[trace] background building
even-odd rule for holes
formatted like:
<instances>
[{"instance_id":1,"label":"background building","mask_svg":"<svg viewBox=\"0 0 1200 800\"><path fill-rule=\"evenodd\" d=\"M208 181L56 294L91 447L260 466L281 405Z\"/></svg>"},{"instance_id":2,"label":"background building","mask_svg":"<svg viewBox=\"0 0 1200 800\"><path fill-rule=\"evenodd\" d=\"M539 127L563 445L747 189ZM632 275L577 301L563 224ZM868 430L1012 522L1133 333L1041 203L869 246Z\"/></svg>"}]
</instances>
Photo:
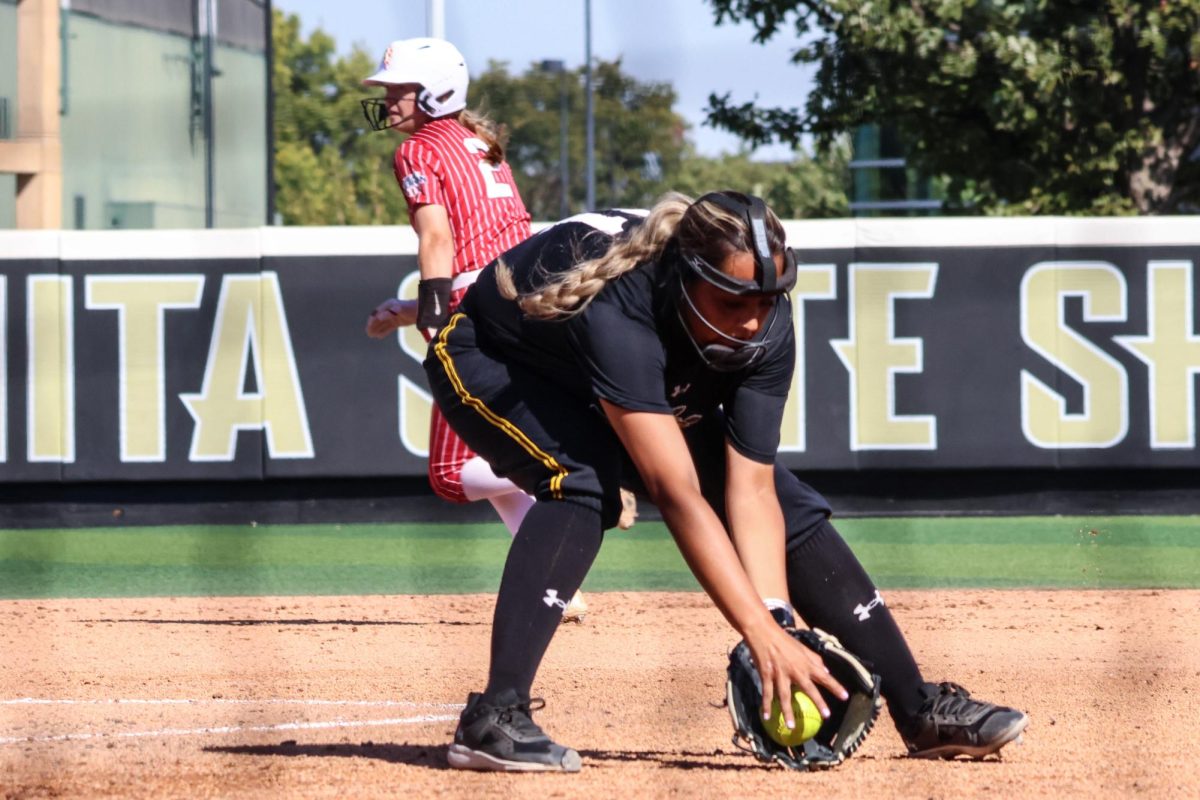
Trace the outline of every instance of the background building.
<instances>
[{"instance_id":1,"label":"background building","mask_svg":"<svg viewBox=\"0 0 1200 800\"><path fill-rule=\"evenodd\" d=\"M853 138L853 158L849 164L852 184L850 210L853 216L919 216L940 214L943 203L936 195L930 179L907 165L899 138L894 128L884 125L863 125L855 130Z\"/></svg>"},{"instance_id":2,"label":"background building","mask_svg":"<svg viewBox=\"0 0 1200 800\"><path fill-rule=\"evenodd\" d=\"M255 226L268 222L271 190L270 93L270 2L263 0L0 0L0 228L181 228Z\"/></svg>"}]
</instances>

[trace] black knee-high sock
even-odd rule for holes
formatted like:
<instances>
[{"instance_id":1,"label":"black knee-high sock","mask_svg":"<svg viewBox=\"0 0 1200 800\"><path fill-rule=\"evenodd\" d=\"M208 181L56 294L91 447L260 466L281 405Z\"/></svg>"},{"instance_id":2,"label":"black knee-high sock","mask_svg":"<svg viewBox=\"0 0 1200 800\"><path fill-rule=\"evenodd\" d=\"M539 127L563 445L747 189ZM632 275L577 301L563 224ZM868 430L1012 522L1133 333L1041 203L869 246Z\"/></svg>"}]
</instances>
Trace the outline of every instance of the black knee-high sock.
<instances>
[{"instance_id":1,"label":"black knee-high sock","mask_svg":"<svg viewBox=\"0 0 1200 800\"><path fill-rule=\"evenodd\" d=\"M871 662L871 668L882 678L882 690L895 724L901 729L916 712L924 699L922 676L904 637L873 583L853 553L832 524L825 520L806 539L790 548L787 557L787 575L790 598L798 613L810 626L820 628L838 637L844 646L864 660Z\"/></svg>"},{"instance_id":2,"label":"black knee-high sock","mask_svg":"<svg viewBox=\"0 0 1200 800\"><path fill-rule=\"evenodd\" d=\"M492 699L504 689L515 689L522 700L528 700L534 677L551 639L561 621L564 608L581 585L597 554L603 539L601 517L598 511L565 501L538 501L528 512L513 540L506 562L496 603L491 642L491 659L486 697Z\"/></svg>"}]
</instances>

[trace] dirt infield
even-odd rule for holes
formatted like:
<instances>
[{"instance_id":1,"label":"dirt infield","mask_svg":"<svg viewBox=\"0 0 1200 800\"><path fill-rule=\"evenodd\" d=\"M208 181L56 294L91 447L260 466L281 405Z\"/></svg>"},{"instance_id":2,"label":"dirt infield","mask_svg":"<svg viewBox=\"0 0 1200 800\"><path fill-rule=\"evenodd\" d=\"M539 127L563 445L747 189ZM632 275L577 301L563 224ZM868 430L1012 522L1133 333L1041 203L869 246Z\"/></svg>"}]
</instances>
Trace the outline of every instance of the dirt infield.
<instances>
[{"instance_id":1,"label":"dirt infield","mask_svg":"<svg viewBox=\"0 0 1200 800\"><path fill-rule=\"evenodd\" d=\"M1026 591L894 591L887 596L929 679L955 679L983 698L1004 700L1031 713L1024 743L1005 749L1002 760L951 763L908 760L886 715L859 754L833 773L808 774L761 766L731 746L729 718L721 707L723 667L732 634L702 594L590 594L593 613L583 626L566 626L555 639L534 691L549 702L537 718L557 740L579 748L585 763L580 775L518 776L454 772L445 767L446 747L466 692L482 683L488 645L491 596L252 598L13 601L0 603L0 793L3 798L65 797L570 797L969 797L1200 796L1200 624L1198 591L1024 592Z\"/></svg>"}]
</instances>

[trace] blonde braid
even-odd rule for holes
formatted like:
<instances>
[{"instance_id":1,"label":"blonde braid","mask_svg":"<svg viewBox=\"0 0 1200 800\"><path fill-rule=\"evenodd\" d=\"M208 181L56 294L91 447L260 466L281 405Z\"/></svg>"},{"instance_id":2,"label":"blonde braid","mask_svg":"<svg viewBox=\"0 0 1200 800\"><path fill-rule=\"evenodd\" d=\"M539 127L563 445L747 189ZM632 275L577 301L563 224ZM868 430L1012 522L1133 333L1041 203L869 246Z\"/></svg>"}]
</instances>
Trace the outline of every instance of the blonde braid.
<instances>
[{"instance_id":1,"label":"blonde braid","mask_svg":"<svg viewBox=\"0 0 1200 800\"><path fill-rule=\"evenodd\" d=\"M608 250L599 257L583 261L567 271L553 275L537 289L518 297L509 267L501 262L497 267L498 286L504 297L516 300L525 314L538 319L562 319L581 313L608 282L639 265L659 256L676 229L692 201L686 195L670 193L661 198L650 211L644 222L626 238L618 238Z\"/></svg>"}]
</instances>

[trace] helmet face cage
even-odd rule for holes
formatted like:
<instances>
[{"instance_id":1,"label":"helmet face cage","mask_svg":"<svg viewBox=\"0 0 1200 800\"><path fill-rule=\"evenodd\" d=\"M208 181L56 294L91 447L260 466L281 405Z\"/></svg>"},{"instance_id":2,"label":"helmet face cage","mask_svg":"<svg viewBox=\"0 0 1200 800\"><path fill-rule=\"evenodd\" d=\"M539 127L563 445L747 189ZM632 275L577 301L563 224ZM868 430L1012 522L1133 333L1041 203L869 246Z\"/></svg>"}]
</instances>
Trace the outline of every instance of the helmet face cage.
<instances>
[{"instance_id":1,"label":"helmet face cage","mask_svg":"<svg viewBox=\"0 0 1200 800\"><path fill-rule=\"evenodd\" d=\"M760 333L750 340L738 339L720 330L701 313L692 300L679 275L679 294L697 320L727 343L713 343L702 345L697 341L684 317L680 306L676 305L677 316L690 343L707 366L719 372L732 372L747 368L758 362L765 352L768 344L772 341L775 324L779 317L779 301L773 305L768 319ZM788 302L786 294L783 302Z\"/></svg>"},{"instance_id":2,"label":"helmet face cage","mask_svg":"<svg viewBox=\"0 0 1200 800\"><path fill-rule=\"evenodd\" d=\"M360 101L365 116L372 130L381 131L391 127L389 120L389 113L387 100L383 98L368 98Z\"/></svg>"},{"instance_id":3,"label":"helmet face cage","mask_svg":"<svg viewBox=\"0 0 1200 800\"><path fill-rule=\"evenodd\" d=\"M759 197L747 196L748 203L722 193L709 193L698 200L712 202L745 221L751 239L755 261L755 279L741 280L725 273L698 255L680 252L680 256L690 273L723 291L736 296L760 295L786 297L796 282L796 260L791 248L784 248L784 273L777 277L774 259L770 251L765 204ZM696 340L683 316L682 307L677 306L677 313L686 334L696 351L709 367L724 372L741 370L753 365L761 359L772 336L779 313L779 301L775 302L766 325L752 340L741 340L722 331L704 316L695 305L685 286L682 269L679 273L679 292L695 319L725 342L702 345Z\"/></svg>"}]
</instances>

